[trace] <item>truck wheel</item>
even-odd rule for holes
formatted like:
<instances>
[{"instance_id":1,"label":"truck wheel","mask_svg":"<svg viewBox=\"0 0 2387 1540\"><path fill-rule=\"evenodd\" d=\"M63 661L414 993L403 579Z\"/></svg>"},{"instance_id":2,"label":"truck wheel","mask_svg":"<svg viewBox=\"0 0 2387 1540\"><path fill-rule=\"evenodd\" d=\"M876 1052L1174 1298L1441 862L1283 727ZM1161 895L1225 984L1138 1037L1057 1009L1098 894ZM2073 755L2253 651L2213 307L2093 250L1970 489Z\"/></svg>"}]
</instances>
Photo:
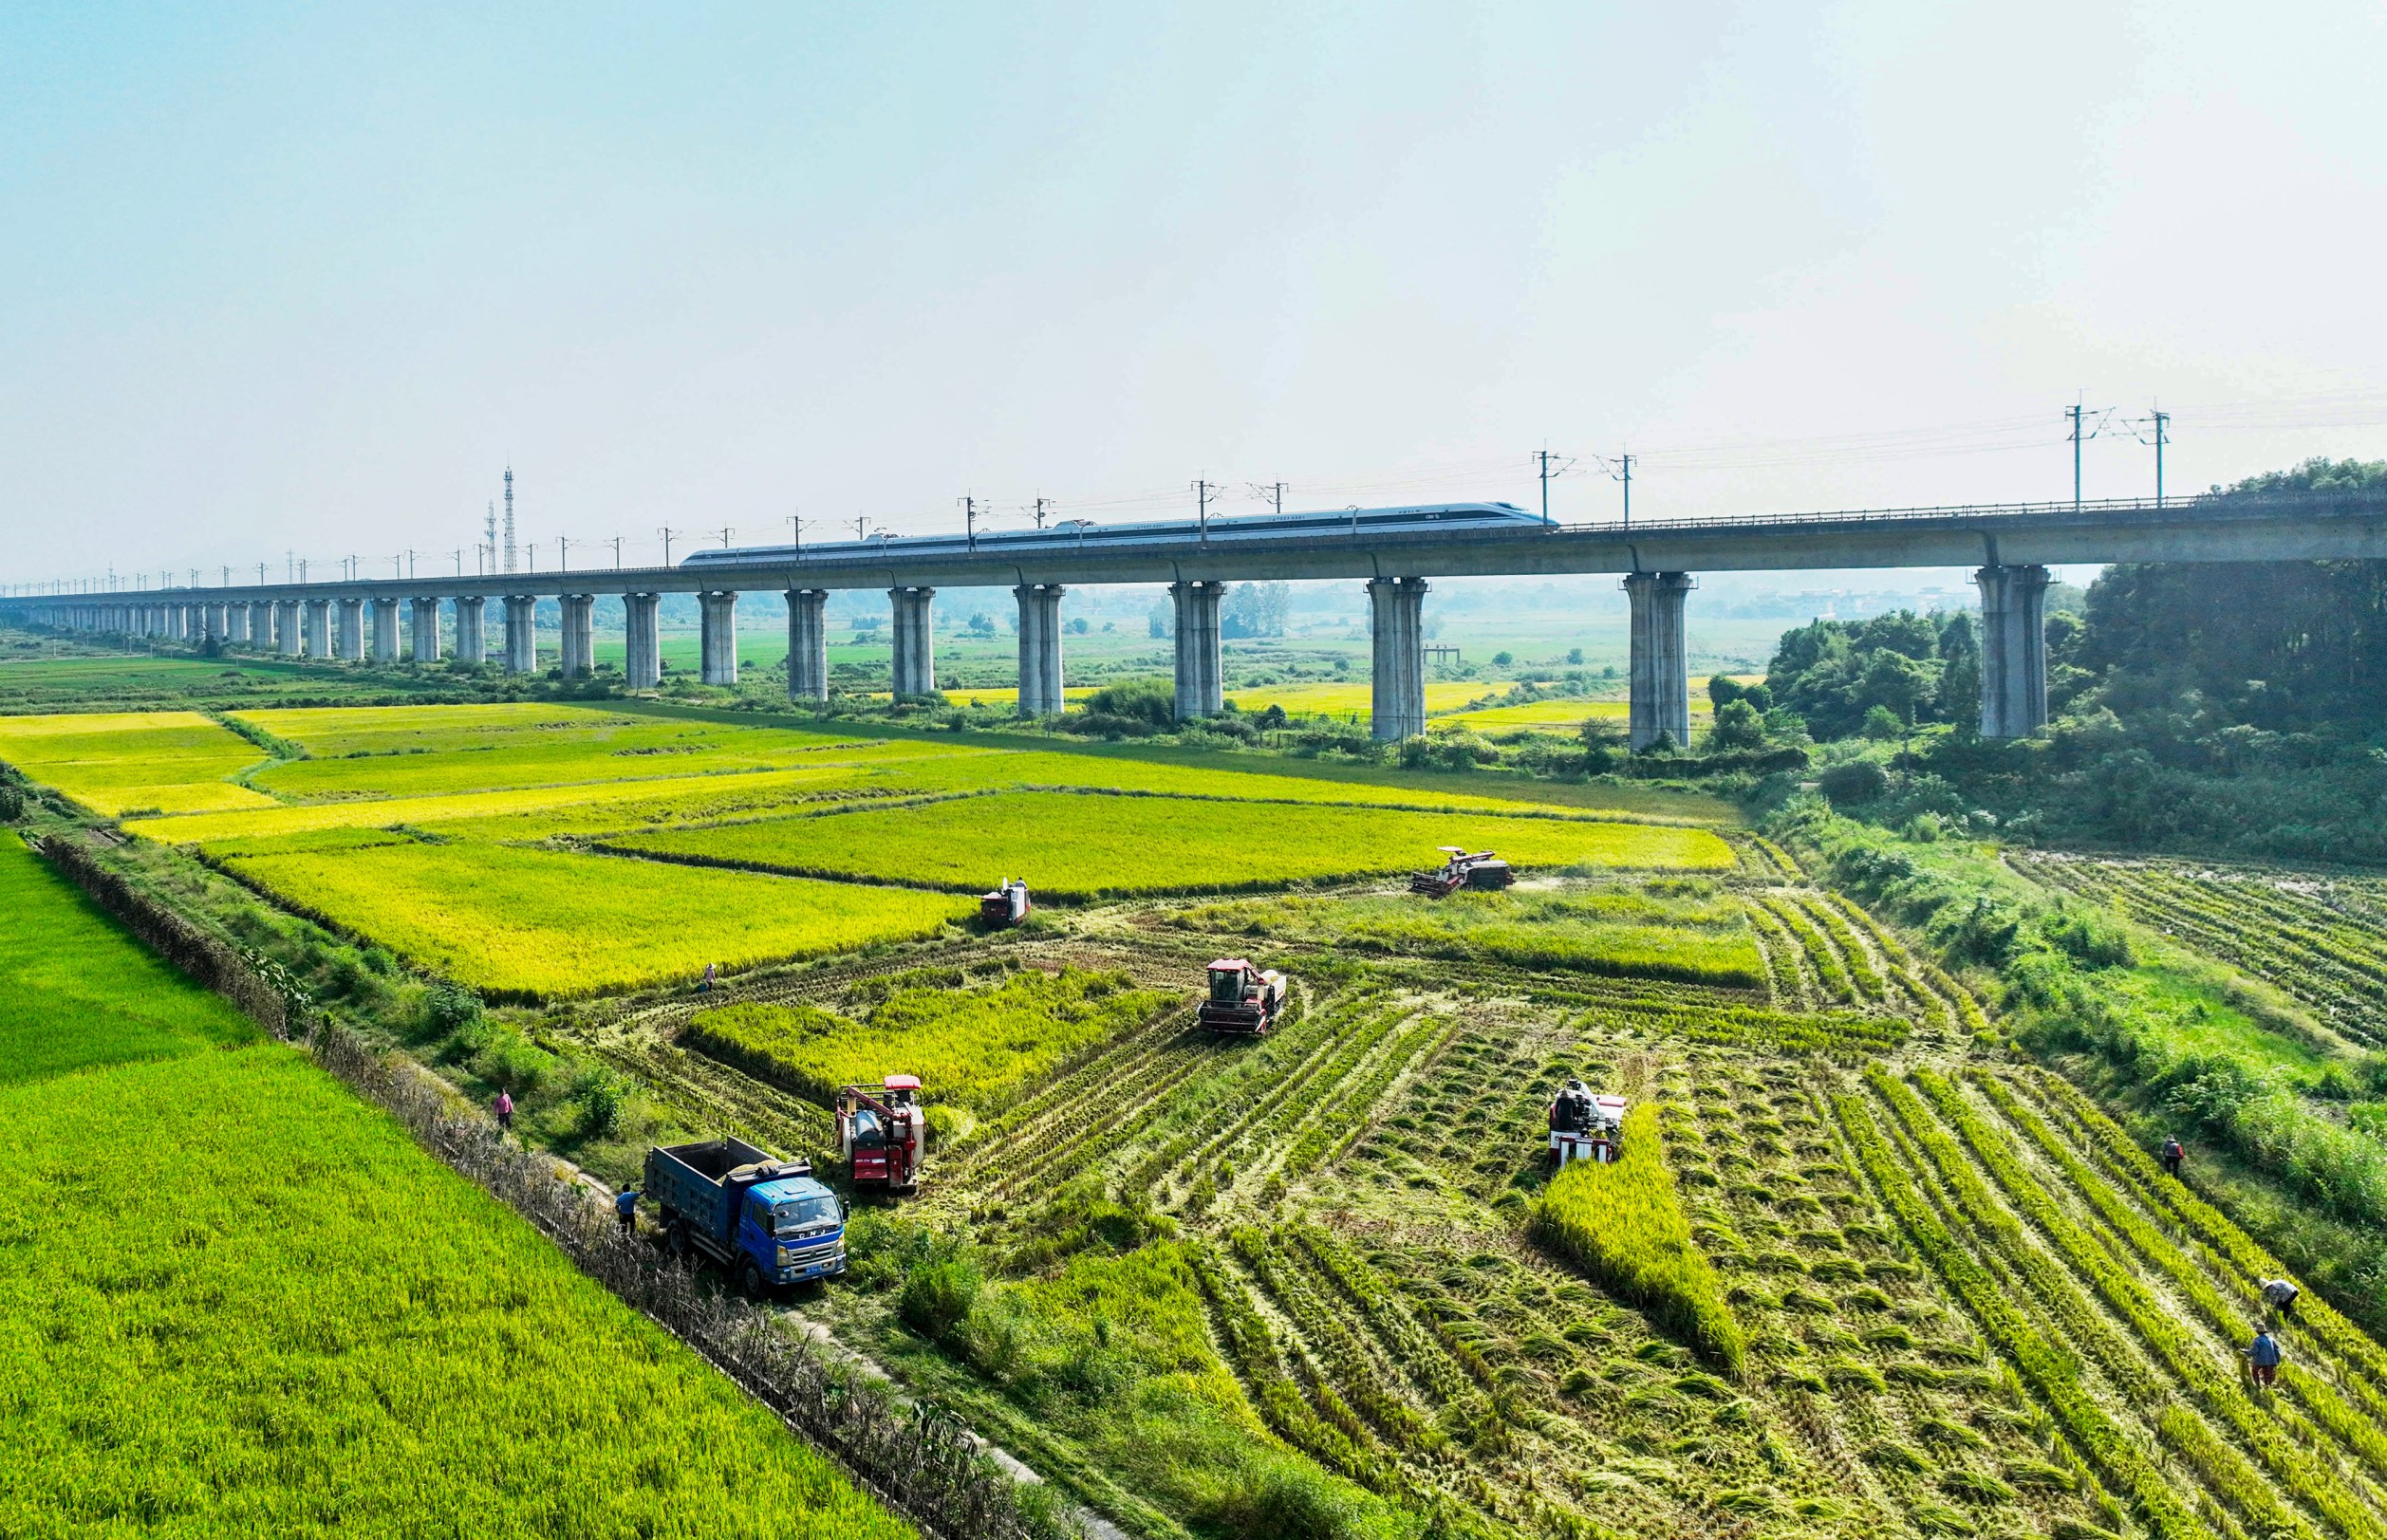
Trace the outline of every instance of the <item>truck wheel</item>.
<instances>
[{"instance_id":1,"label":"truck wheel","mask_svg":"<svg viewBox=\"0 0 2387 1540\"><path fill-rule=\"evenodd\" d=\"M747 1300L760 1304L767 1296L768 1290L761 1273L755 1263L749 1259L744 1265L739 1274L740 1291Z\"/></svg>"},{"instance_id":2,"label":"truck wheel","mask_svg":"<svg viewBox=\"0 0 2387 1540\"><path fill-rule=\"evenodd\" d=\"M669 1225L665 1234L666 1248L673 1257L682 1259L687 1257L691 1249L690 1239L683 1223L676 1221Z\"/></svg>"}]
</instances>

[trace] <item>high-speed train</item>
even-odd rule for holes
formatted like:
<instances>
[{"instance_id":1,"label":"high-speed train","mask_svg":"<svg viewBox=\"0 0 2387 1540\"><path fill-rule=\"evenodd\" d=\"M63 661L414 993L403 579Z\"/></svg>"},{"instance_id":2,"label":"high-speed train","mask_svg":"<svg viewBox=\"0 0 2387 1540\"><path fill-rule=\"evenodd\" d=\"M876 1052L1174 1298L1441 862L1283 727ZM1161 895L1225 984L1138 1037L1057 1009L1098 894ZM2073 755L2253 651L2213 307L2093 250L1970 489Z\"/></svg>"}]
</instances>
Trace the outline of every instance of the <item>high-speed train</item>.
<instances>
[{"instance_id":1,"label":"high-speed train","mask_svg":"<svg viewBox=\"0 0 2387 1540\"><path fill-rule=\"evenodd\" d=\"M1541 529L1542 519L1515 505L1495 502L1429 505L1210 519L1205 528L1192 520L1104 525L1088 520L1064 520L1045 529L991 530L978 533L902 536L882 530L861 540L698 550L681 563L684 568L750 565L774 561L863 559L900 553L904 558L1029 555L1049 551L1122 551L1200 538L1240 546L1255 542L1296 541L1332 534L1396 535Z\"/></svg>"}]
</instances>

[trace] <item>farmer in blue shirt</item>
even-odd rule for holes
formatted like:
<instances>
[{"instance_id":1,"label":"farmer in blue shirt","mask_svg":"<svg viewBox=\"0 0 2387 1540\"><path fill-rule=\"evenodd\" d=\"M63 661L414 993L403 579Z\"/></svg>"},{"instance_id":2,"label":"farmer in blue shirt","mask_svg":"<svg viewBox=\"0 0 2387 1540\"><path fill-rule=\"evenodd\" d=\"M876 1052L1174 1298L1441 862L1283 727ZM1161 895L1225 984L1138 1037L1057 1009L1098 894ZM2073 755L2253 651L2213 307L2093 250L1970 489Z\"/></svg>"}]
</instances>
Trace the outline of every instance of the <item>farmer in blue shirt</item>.
<instances>
[{"instance_id":1,"label":"farmer in blue shirt","mask_svg":"<svg viewBox=\"0 0 2387 1540\"><path fill-rule=\"evenodd\" d=\"M625 1183L615 1200L617 1218L622 1231L626 1235L635 1234L636 1207L639 1195L632 1185Z\"/></svg>"},{"instance_id":2,"label":"farmer in blue shirt","mask_svg":"<svg viewBox=\"0 0 2387 1540\"><path fill-rule=\"evenodd\" d=\"M2277 1342L2266 1328L2258 1331L2248 1350L2253 1378L2258 1385L2267 1387L2274 1383L2277 1370L2282 1361L2282 1351Z\"/></svg>"}]
</instances>

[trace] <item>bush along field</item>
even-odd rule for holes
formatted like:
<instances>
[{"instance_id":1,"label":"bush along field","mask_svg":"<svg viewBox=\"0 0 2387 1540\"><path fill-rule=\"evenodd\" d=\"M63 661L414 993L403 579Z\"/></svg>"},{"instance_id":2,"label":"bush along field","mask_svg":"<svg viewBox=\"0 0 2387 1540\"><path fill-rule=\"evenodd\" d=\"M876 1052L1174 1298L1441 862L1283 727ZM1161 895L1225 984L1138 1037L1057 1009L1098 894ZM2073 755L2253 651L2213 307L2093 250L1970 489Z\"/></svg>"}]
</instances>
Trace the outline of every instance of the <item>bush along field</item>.
<instances>
[{"instance_id":1,"label":"bush along field","mask_svg":"<svg viewBox=\"0 0 2387 1540\"><path fill-rule=\"evenodd\" d=\"M126 820L104 860L314 991L335 1017L409 1051L474 1101L514 1090L519 1138L620 1178L650 1141L720 1132L830 1161L827 1101L840 1085L907 1071L926 1080L932 1139L918 1197L854 1196L849 1277L777 1306L1136 1537L2104 1536L2387 1537L2387 1364L2366 1273L2378 1217L2363 879L2023 859L1920 827L1893 835L1795 796L1753 833L1703 799L1515 779L830 723L809 729L529 703L373 713L240 713L238 783L273 803ZM1221 1039L1193 1024L1205 962L1240 955L1294 979L1271 1034ZM1630 1101L1618 1163L1549 1171L1546 1106L1571 1076ZM1522 878L1507 892L1421 898L1400 879L1445 844L1501 849ZM1047 901L1016 930L979 929L966 895L1025 871ZM815 892L939 906L876 932ZM2286 1348L2276 1385L2253 1385L2241 1353L2265 1323ZM224 1056L202 1027L166 1023L155 1051ZM2165 1130L2191 1138L2186 1182L2147 1155ZM2306 1285L2292 1318L2278 1319L2259 1289L2280 1275ZM696 993L698 957L737 965Z\"/></svg>"}]
</instances>

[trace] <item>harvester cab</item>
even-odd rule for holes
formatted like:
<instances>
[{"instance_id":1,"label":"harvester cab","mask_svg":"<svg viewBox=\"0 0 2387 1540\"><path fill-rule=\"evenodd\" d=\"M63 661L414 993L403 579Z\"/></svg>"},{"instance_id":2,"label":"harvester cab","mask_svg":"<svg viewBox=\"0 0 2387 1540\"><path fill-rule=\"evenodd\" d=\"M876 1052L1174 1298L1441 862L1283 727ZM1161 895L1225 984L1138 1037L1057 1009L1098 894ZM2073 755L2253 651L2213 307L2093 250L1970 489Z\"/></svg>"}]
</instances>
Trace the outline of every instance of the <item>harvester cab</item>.
<instances>
[{"instance_id":1,"label":"harvester cab","mask_svg":"<svg viewBox=\"0 0 2387 1540\"><path fill-rule=\"evenodd\" d=\"M1197 1011L1200 1025L1212 1030L1250 1035L1264 1034L1273 1030L1287 996L1288 981L1276 971L1262 972L1243 958L1214 960L1207 968L1207 994Z\"/></svg>"},{"instance_id":2,"label":"harvester cab","mask_svg":"<svg viewBox=\"0 0 2387 1540\"><path fill-rule=\"evenodd\" d=\"M849 1179L854 1186L882 1186L890 1193L915 1192L926 1142L924 1108L921 1102L921 1081L914 1075L888 1075L875 1094L859 1086L843 1087L835 1100L835 1117L841 1156L847 1160Z\"/></svg>"},{"instance_id":3,"label":"harvester cab","mask_svg":"<svg viewBox=\"0 0 2387 1540\"><path fill-rule=\"evenodd\" d=\"M982 923L991 928L1007 928L1020 924L1026 919L1032 908L1028 886L1023 880L1006 879L995 891L982 895L979 900L979 916Z\"/></svg>"},{"instance_id":4,"label":"harvester cab","mask_svg":"<svg viewBox=\"0 0 2387 1540\"><path fill-rule=\"evenodd\" d=\"M1509 863L1490 851L1470 854L1460 847L1438 847L1447 860L1439 870L1414 872L1409 882L1410 891L1440 899L1462 890L1501 891L1513 884L1514 875Z\"/></svg>"},{"instance_id":5,"label":"harvester cab","mask_svg":"<svg viewBox=\"0 0 2387 1540\"><path fill-rule=\"evenodd\" d=\"M1624 1097L1609 1094L1593 1094L1580 1080L1570 1080L1554 1099L1549 1111L1549 1158L1554 1173L1579 1160L1603 1164L1614 1161L1622 1153L1622 1123L1629 1104Z\"/></svg>"}]
</instances>

